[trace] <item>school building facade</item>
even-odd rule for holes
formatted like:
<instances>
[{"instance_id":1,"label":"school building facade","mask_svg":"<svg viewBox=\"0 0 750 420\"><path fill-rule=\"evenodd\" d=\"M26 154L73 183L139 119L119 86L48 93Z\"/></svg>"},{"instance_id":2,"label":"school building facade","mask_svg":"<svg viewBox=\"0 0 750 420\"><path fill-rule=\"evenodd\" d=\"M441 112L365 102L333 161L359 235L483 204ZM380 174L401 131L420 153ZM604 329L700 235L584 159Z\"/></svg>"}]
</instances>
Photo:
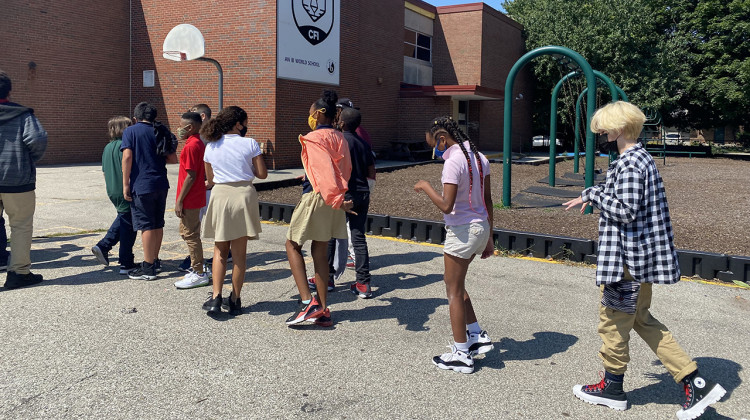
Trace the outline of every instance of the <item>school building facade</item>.
<instances>
[{"instance_id":1,"label":"school building facade","mask_svg":"<svg viewBox=\"0 0 750 420\"><path fill-rule=\"evenodd\" d=\"M178 24L189 23L200 29L205 39L205 56L217 60L224 69L224 106L239 105L249 114L248 133L266 149L266 163L272 168L300 167L298 135L307 132L308 107L326 89L335 89L341 97L350 97L363 114L363 126L369 131L376 152L388 152L394 143L421 140L433 117L448 114L456 118L482 150L502 150L504 81L512 65L525 52L521 26L504 14L482 3L435 7L420 0L317 0L280 0L276 2L254 0L211 2L164 0L73 0L66 2L8 0L1 32L5 41L0 67L11 75L14 84L10 99L33 108L49 135L49 149L42 163L55 164L99 161L106 139L106 120L115 115L130 115L136 103L147 100L157 106L160 120L176 130L180 115L195 103L206 103L218 113L218 80L216 67L205 61L170 61L162 57L162 44L169 31ZM327 83L280 76L279 52L286 44L278 45L281 2L288 2L316 19L310 7L325 7L337 17L338 58L327 62L332 73L335 66L338 81ZM515 147L531 139L529 74L522 73L516 82L514 107L513 140ZM153 84L143 79L146 74L153 75Z\"/></svg>"}]
</instances>

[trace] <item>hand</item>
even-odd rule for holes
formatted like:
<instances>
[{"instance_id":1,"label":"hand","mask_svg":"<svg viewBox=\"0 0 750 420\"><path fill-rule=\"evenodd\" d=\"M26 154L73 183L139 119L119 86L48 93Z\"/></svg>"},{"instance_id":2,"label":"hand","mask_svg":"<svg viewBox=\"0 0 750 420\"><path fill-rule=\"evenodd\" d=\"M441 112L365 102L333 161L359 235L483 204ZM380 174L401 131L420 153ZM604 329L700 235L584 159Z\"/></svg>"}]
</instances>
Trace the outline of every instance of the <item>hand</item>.
<instances>
[{"instance_id":1,"label":"hand","mask_svg":"<svg viewBox=\"0 0 750 420\"><path fill-rule=\"evenodd\" d=\"M182 218L183 216L183 205L180 203L176 203L175 208L175 214L178 218Z\"/></svg>"},{"instance_id":2,"label":"hand","mask_svg":"<svg viewBox=\"0 0 750 420\"><path fill-rule=\"evenodd\" d=\"M346 212L350 214L357 215L357 213L351 210L353 207L353 201L351 200L347 200L343 202L341 208Z\"/></svg>"},{"instance_id":3,"label":"hand","mask_svg":"<svg viewBox=\"0 0 750 420\"><path fill-rule=\"evenodd\" d=\"M132 198L129 185L123 185L123 194L126 201L132 201Z\"/></svg>"},{"instance_id":4,"label":"hand","mask_svg":"<svg viewBox=\"0 0 750 420\"><path fill-rule=\"evenodd\" d=\"M492 235L490 235L490 237L486 246L480 257L481 259L485 259L493 255L494 255L494 249L495 251Z\"/></svg>"},{"instance_id":5,"label":"hand","mask_svg":"<svg viewBox=\"0 0 750 420\"><path fill-rule=\"evenodd\" d=\"M565 210L568 210L576 206L581 205L581 207L580 212L583 214L587 206L591 205L590 204L589 202L583 202L582 196L581 198L580 196L572 200L566 202L561 205L566 206Z\"/></svg>"},{"instance_id":6,"label":"hand","mask_svg":"<svg viewBox=\"0 0 750 420\"><path fill-rule=\"evenodd\" d=\"M431 187L431 186L427 181L423 180L419 180L414 186L414 191L417 192L421 192L425 190L427 188Z\"/></svg>"}]
</instances>

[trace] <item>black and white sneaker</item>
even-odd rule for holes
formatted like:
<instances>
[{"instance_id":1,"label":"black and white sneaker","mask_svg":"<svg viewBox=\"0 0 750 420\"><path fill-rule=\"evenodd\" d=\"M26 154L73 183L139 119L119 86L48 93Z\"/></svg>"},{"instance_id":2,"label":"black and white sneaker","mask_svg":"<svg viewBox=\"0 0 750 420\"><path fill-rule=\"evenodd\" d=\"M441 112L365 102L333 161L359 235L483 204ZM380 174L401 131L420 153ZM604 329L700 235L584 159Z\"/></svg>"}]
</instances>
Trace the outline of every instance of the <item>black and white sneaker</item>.
<instances>
[{"instance_id":1,"label":"black and white sneaker","mask_svg":"<svg viewBox=\"0 0 750 420\"><path fill-rule=\"evenodd\" d=\"M585 385L574 385L573 390L575 396L584 401L594 405L603 405L618 410L622 411L627 409L627 398L626 394L623 390L623 383L611 381L602 377L601 381L597 384Z\"/></svg>"},{"instance_id":2,"label":"black and white sneaker","mask_svg":"<svg viewBox=\"0 0 750 420\"><path fill-rule=\"evenodd\" d=\"M127 275L132 271L138 269L139 267L138 265L133 263L134 264L124 265L120 265L119 270L119 274L122 275Z\"/></svg>"},{"instance_id":3,"label":"black and white sneaker","mask_svg":"<svg viewBox=\"0 0 750 420\"><path fill-rule=\"evenodd\" d=\"M703 377L697 371L682 380L686 396L686 400L682 407L676 414L679 420L692 420L702 415L709 406L719 401L726 394L726 390L722 386Z\"/></svg>"},{"instance_id":4,"label":"black and white sneaker","mask_svg":"<svg viewBox=\"0 0 750 420\"><path fill-rule=\"evenodd\" d=\"M155 264L150 264L144 261L141 266L127 273L130 279L151 281L157 279L157 273L156 269Z\"/></svg>"},{"instance_id":5,"label":"black and white sneaker","mask_svg":"<svg viewBox=\"0 0 750 420\"><path fill-rule=\"evenodd\" d=\"M192 265L190 256L187 256L180 264L178 267L179 270L185 272L189 272L191 269Z\"/></svg>"},{"instance_id":6,"label":"black and white sneaker","mask_svg":"<svg viewBox=\"0 0 750 420\"><path fill-rule=\"evenodd\" d=\"M483 330L479 333L470 333L467 329L467 333L469 348L469 353L473 356L486 353L492 350L494 347L491 340L486 331Z\"/></svg>"},{"instance_id":7,"label":"black and white sneaker","mask_svg":"<svg viewBox=\"0 0 750 420\"><path fill-rule=\"evenodd\" d=\"M221 313L222 299L221 293L217 297L213 297L213 292L209 292L208 299L202 304L202 309L213 315Z\"/></svg>"},{"instance_id":8,"label":"black and white sneaker","mask_svg":"<svg viewBox=\"0 0 750 420\"><path fill-rule=\"evenodd\" d=\"M162 271L162 263L160 259L156 258L153 265L156 273L161 273Z\"/></svg>"},{"instance_id":9,"label":"black and white sneaker","mask_svg":"<svg viewBox=\"0 0 750 420\"><path fill-rule=\"evenodd\" d=\"M450 346L451 351L438 356L433 357L433 362L439 369L452 370L462 373L467 374L473 373L474 369L474 363L471 354L457 349L455 345Z\"/></svg>"}]
</instances>

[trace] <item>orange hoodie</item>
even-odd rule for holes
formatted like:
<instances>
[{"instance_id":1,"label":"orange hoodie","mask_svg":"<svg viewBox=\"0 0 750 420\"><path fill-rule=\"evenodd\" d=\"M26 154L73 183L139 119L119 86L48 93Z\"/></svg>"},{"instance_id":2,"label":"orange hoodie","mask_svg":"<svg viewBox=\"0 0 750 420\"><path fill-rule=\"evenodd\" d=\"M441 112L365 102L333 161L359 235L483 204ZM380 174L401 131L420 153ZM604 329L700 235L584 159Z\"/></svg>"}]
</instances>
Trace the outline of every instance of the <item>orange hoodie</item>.
<instances>
[{"instance_id":1,"label":"orange hoodie","mask_svg":"<svg viewBox=\"0 0 750 420\"><path fill-rule=\"evenodd\" d=\"M340 208L344 200L344 195L347 190L352 168L350 153L347 141L339 131L332 129L319 129L298 137L302 147L301 158L306 174L314 191L319 192L327 205L333 208Z\"/></svg>"}]
</instances>

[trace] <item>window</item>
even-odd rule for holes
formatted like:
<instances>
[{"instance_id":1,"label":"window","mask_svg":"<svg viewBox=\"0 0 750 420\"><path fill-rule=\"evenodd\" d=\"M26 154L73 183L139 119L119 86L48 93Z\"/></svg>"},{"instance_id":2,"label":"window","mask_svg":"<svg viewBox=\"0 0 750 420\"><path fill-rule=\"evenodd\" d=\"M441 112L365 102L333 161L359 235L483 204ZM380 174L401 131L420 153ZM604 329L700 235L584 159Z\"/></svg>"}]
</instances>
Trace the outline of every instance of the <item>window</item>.
<instances>
[{"instance_id":1,"label":"window","mask_svg":"<svg viewBox=\"0 0 750 420\"><path fill-rule=\"evenodd\" d=\"M431 61L431 47L432 37L409 29L405 29L404 48L404 54L406 57L410 57L430 63Z\"/></svg>"}]
</instances>

